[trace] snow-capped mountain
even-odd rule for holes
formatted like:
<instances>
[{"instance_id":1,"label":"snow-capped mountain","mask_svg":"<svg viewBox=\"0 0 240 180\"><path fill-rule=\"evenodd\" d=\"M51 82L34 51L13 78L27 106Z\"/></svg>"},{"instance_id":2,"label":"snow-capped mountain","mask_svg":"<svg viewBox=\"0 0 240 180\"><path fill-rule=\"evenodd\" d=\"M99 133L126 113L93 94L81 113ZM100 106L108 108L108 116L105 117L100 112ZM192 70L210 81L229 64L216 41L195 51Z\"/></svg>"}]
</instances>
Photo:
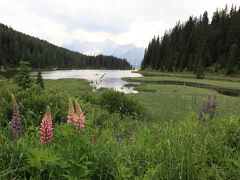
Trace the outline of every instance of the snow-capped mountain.
<instances>
[{"instance_id":1,"label":"snow-capped mountain","mask_svg":"<svg viewBox=\"0 0 240 180\"><path fill-rule=\"evenodd\" d=\"M120 58L124 58L125 59L135 67L137 68L140 67L141 62L143 58L144 53L144 49L143 48L139 48L132 44L119 45L113 41L107 40L103 42L83 42L75 40L71 41L73 42L67 44L63 44L63 47L75 51L88 55L97 55L101 54L106 55L112 55Z\"/></svg>"}]
</instances>

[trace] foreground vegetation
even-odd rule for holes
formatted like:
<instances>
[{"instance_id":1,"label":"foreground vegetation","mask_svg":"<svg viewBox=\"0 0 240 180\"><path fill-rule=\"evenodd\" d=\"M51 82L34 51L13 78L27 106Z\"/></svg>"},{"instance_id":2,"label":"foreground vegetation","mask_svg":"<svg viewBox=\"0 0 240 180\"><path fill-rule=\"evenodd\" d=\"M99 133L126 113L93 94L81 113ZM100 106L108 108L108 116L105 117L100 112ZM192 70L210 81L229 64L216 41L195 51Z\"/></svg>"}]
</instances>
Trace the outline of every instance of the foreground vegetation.
<instances>
[{"instance_id":1,"label":"foreground vegetation","mask_svg":"<svg viewBox=\"0 0 240 180\"><path fill-rule=\"evenodd\" d=\"M126 179L240 179L240 139L239 102L238 98L219 95L216 91L191 87L153 84L151 83L138 85L137 88L143 92L136 95L126 95L112 91L106 90L102 92L92 93L87 81L74 79L50 80L44 80L45 89L43 90L37 85L25 90L20 90L13 81L1 78L0 97L0 179ZM69 98L78 100L85 115L85 129L78 132L72 124L66 124ZM52 141L42 144L39 138L39 125L48 105L51 109L54 129ZM217 114L214 119L210 119L206 115L207 125L202 125L198 119L203 100L207 99L209 95L217 95ZM23 132L19 139L13 139L10 132L12 127L11 121L12 107L11 93L14 94L19 106Z\"/></svg>"}]
</instances>

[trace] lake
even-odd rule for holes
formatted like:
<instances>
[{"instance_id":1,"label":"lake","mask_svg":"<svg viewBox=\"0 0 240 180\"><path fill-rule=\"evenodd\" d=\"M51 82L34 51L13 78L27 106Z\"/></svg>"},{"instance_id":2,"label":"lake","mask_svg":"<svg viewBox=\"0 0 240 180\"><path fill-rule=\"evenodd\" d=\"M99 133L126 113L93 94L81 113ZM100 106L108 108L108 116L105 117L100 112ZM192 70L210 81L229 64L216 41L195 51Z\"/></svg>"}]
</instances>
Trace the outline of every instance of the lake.
<instances>
[{"instance_id":1,"label":"lake","mask_svg":"<svg viewBox=\"0 0 240 180\"><path fill-rule=\"evenodd\" d=\"M57 70L55 71L42 71L42 75L43 79L54 79L52 80L60 79L65 78L63 79L70 78L85 79L89 81L91 86L93 87L93 91L100 88L111 88L121 92L128 93L136 93L138 92L132 88L134 87L125 87L124 85L128 84L128 82L122 80L121 78L126 77L141 77L142 75L138 73L134 73L130 70ZM33 76L37 75L34 71Z\"/></svg>"}]
</instances>

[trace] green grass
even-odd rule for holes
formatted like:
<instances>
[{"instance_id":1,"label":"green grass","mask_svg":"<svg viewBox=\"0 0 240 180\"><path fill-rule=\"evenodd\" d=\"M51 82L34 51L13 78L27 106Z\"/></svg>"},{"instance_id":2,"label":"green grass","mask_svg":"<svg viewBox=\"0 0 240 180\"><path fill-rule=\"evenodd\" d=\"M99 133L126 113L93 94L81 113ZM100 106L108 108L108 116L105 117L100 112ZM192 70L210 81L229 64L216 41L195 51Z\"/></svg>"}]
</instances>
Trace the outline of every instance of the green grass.
<instances>
[{"instance_id":1,"label":"green grass","mask_svg":"<svg viewBox=\"0 0 240 180\"><path fill-rule=\"evenodd\" d=\"M209 95L212 96L216 95L217 101L217 108L218 116L223 117L227 117L230 115L235 114L235 115L239 114L240 108L240 99L235 97L226 96L218 94L216 91L212 90L191 87L185 86L169 85L149 84L141 84L135 88L141 92L138 94L130 95L137 99L144 104L147 108L150 118L156 122L162 123L172 121L174 122L179 121L184 121L189 115L193 114L198 114L201 108L203 101L207 100Z\"/></svg>"},{"instance_id":2,"label":"green grass","mask_svg":"<svg viewBox=\"0 0 240 180\"><path fill-rule=\"evenodd\" d=\"M144 119L134 119L126 114L116 112L112 113L99 104L99 99L106 97L99 93L92 93L88 81L72 79L49 80L45 81L45 90L43 91L36 87L27 91L19 91L13 82L7 82L4 78L0 91L0 179L123 179L216 179L240 179L240 122L239 118L240 108L240 102L238 97L232 97L221 95L213 90L192 87L173 85L165 85L154 83L144 83L134 86L142 93L129 95L127 97L137 100L145 106ZM78 100L86 116L86 123L85 130L80 132L76 131L73 126L66 124L68 97ZM50 143L44 144L39 143L39 124L47 105L51 105L52 115L54 122L54 138ZM24 132L21 138L17 140L11 139L11 117L12 111L10 93L14 93L19 103ZM203 101L207 99L209 95L217 95L217 117L211 120L207 118L207 125L203 126L198 119L198 113ZM112 103L117 106L119 98L115 98ZM141 78L152 78L159 79L159 76ZM177 77L186 80L193 80L195 79ZM203 80L208 82L212 84L212 80ZM177 78L175 77L161 77L165 78ZM221 84L221 81L215 81Z\"/></svg>"},{"instance_id":3,"label":"green grass","mask_svg":"<svg viewBox=\"0 0 240 180\"><path fill-rule=\"evenodd\" d=\"M75 95L87 92L90 93L92 92L92 88L87 80L79 79L60 79L58 80L44 80L45 89L48 90L52 90L57 92L68 93L72 95ZM15 83L13 78L7 79L0 77L0 86L11 89L15 89L16 87ZM32 84L36 85L36 79L32 79Z\"/></svg>"},{"instance_id":4,"label":"green grass","mask_svg":"<svg viewBox=\"0 0 240 180\"><path fill-rule=\"evenodd\" d=\"M196 74L195 76L192 72L179 72L173 73L169 72L153 71L135 71L138 73L142 74L144 76L159 76L174 77L178 77L194 79L196 78ZM226 81L240 82L240 78L238 77L234 77L224 76L220 76L220 74L212 74L208 73L205 75L205 79L211 80Z\"/></svg>"},{"instance_id":5,"label":"green grass","mask_svg":"<svg viewBox=\"0 0 240 180\"><path fill-rule=\"evenodd\" d=\"M240 84L239 82L223 81L214 80L204 79L195 79L179 77L175 77L159 76L144 76L144 77L126 78L123 79L134 82L138 82L155 83L160 83L165 81L182 82L189 82L194 83L196 87L201 85L198 84L204 84L219 87L231 89L240 89Z\"/></svg>"},{"instance_id":6,"label":"green grass","mask_svg":"<svg viewBox=\"0 0 240 180\"><path fill-rule=\"evenodd\" d=\"M141 93L137 94L131 95L143 103L147 107L149 116L151 119L157 122L170 122L183 121L191 114L198 114L201 108L203 101L207 100L208 96L212 96L216 95L217 99L217 108L218 116L223 117L227 117L233 114L238 115L240 107L240 99L237 97L232 97L219 94L217 91L211 89L205 88L197 88L202 86L201 84L209 85L215 87L220 87L226 89L240 89L240 83L232 81L220 80L200 79L195 79L191 74L187 73L183 73L179 74L169 73L142 71L141 73L145 75L144 77L132 78L125 78L129 81L134 82L141 82L141 84L133 86ZM190 82L193 87L181 85L171 85L172 82Z\"/></svg>"},{"instance_id":7,"label":"green grass","mask_svg":"<svg viewBox=\"0 0 240 180\"><path fill-rule=\"evenodd\" d=\"M52 89L56 90L58 92L62 92L77 95L75 94L86 92L90 92L92 91L92 87L89 86L89 82L87 80L77 79L61 79L57 80L44 80L45 86L47 90Z\"/></svg>"}]
</instances>

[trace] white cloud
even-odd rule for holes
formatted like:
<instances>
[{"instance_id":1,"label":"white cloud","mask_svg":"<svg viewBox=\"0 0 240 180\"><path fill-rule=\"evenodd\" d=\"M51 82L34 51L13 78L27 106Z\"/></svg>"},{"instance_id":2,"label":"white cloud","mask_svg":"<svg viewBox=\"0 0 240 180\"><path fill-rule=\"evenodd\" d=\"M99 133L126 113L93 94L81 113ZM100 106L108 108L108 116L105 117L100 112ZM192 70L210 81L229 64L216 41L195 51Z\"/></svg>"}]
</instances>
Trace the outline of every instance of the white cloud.
<instances>
[{"instance_id":1,"label":"white cloud","mask_svg":"<svg viewBox=\"0 0 240 180\"><path fill-rule=\"evenodd\" d=\"M89 41L102 41L109 39L116 41L121 44L126 43L133 43L139 46L146 46L151 38L155 35L162 35L164 31L174 26L177 20L187 20L190 15L198 16L206 10L209 12L209 17L211 17L212 13L218 7L223 8L228 3L230 7L232 3L239 5L239 0L235 1L231 0L172 0L70 0L10 0L0 0L0 22L11 26L15 29L20 31L49 41L57 45L61 45L72 40Z\"/></svg>"}]
</instances>

